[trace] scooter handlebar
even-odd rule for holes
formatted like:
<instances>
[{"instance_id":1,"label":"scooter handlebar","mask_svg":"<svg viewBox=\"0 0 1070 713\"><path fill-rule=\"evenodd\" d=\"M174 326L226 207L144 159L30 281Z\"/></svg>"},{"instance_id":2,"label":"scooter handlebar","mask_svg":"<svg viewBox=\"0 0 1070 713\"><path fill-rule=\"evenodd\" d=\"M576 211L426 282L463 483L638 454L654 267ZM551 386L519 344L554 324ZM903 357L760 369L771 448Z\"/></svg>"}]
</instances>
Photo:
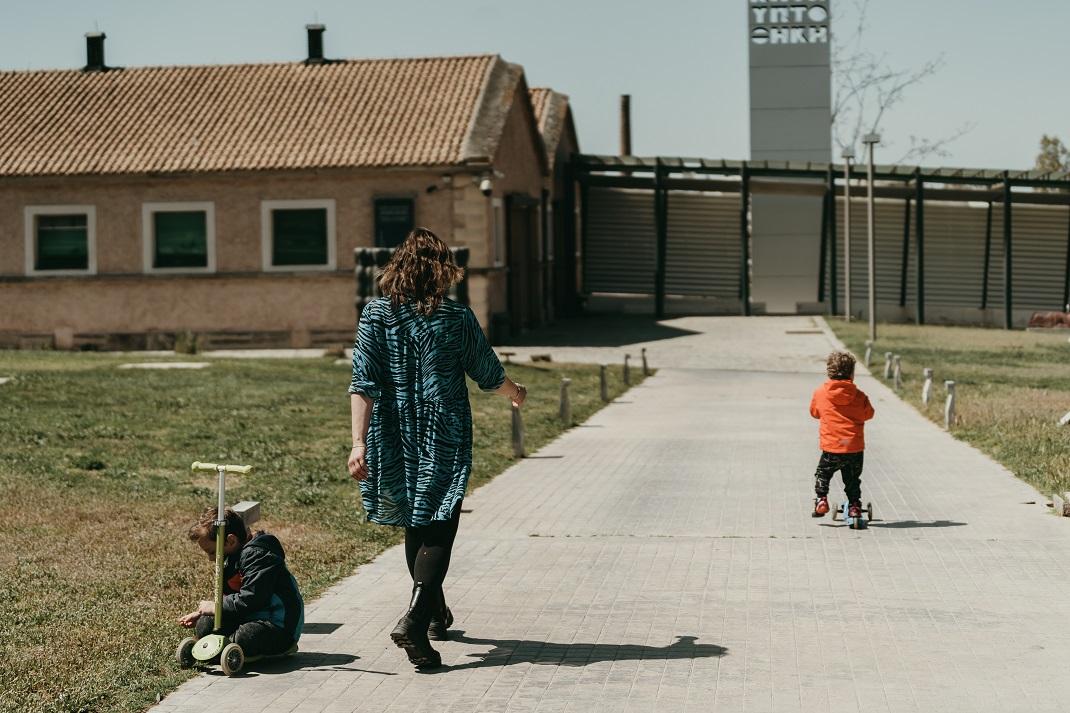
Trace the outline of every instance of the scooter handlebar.
<instances>
[{"instance_id":1,"label":"scooter handlebar","mask_svg":"<svg viewBox=\"0 0 1070 713\"><path fill-rule=\"evenodd\" d=\"M221 465L209 463L194 462L191 467L192 471L197 472L201 471L206 472L217 472L221 467L227 474L248 474L254 467L250 465Z\"/></svg>"}]
</instances>

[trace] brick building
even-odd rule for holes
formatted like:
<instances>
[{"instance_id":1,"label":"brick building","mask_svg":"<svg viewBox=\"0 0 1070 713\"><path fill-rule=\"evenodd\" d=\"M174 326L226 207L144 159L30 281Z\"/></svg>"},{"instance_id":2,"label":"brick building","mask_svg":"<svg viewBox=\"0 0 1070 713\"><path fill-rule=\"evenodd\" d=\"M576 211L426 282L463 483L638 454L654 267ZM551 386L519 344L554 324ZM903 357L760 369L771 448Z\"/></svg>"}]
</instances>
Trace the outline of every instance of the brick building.
<instances>
[{"instance_id":1,"label":"brick building","mask_svg":"<svg viewBox=\"0 0 1070 713\"><path fill-rule=\"evenodd\" d=\"M414 224L430 227L452 245L469 247L469 296L483 326L502 333L537 325L575 302L574 226L569 220L562 168L577 144L565 96L545 90L529 91L522 67L494 55L373 60L326 60L322 54L322 26L309 26L309 57L301 62L251 65L114 68L104 65L103 34L87 35L88 63L82 70L0 71L0 344L116 347L165 346L176 332L203 334L210 344L314 345L343 343L352 337L354 314L353 249L395 245Z\"/></svg>"}]
</instances>

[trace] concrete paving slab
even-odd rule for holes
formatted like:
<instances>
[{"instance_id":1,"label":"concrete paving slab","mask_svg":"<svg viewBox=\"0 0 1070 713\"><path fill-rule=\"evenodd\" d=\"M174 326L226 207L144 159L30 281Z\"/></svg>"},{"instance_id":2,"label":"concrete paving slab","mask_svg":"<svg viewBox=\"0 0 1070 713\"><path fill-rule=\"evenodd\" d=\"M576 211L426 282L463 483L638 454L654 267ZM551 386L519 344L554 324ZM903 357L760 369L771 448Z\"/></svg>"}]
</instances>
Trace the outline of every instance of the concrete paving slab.
<instances>
[{"instance_id":1,"label":"concrete paving slab","mask_svg":"<svg viewBox=\"0 0 1070 713\"><path fill-rule=\"evenodd\" d=\"M147 370L172 369L203 369L210 366L210 362L181 362L172 361L168 362L139 362L125 363L118 366L119 369L143 369Z\"/></svg>"}]
</instances>

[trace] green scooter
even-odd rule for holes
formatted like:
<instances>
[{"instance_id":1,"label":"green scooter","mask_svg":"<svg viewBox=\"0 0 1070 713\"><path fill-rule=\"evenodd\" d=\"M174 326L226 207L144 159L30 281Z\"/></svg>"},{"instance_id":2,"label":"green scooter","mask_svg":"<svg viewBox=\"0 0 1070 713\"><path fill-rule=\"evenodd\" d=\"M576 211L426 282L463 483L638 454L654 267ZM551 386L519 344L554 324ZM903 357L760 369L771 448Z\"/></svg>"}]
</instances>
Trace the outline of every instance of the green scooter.
<instances>
[{"instance_id":1,"label":"green scooter","mask_svg":"<svg viewBox=\"0 0 1070 713\"><path fill-rule=\"evenodd\" d=\"M195 666L209 666L216 662L229 678L241 672L245 664L245 653L238 643L228 643L225 635L218 633L222 627L225 525L225 474L248 474L253 468L249 465L228 465L194 462L191 469L195 472L216 472L218 476L218 505L216 525L214 632L199 639L188 637L179 644L176 653L177 661L182 668L191 668Z\"/></svg>"}]
</instances>

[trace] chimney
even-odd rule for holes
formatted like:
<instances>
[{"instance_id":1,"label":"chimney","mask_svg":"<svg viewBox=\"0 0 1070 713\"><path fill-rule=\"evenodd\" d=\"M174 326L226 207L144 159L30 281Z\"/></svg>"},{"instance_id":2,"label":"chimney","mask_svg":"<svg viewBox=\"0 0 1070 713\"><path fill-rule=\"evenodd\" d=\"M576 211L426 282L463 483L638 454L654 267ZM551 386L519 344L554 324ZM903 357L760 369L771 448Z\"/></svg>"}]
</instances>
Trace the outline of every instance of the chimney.
<instances>
[{"instance_id":1,"label":"chimney","mask_svg":"<svg viewBox=\"0 0 1070 713\"><path fill-rule=\"evenodd\" d=\"M104 52L104 42L106 35L102 32L85 33L87 54L87 61L86 65L83 69L84 72L106 71Z\"/></svg>"},{"instance_id":2,"label":"chimney","mask_svg":"<svg viewBox=\"0 0 1070 713\"><path fill-rule=\"evenodd\" d=\"M307 64L322 64L327 62L324 57L323 44L323 34L325 30L325 26L319 23L306 25L308 44L308 56L305 62Z\"/></svg>"},{"instance_id":3,"label":"chimney","mask_svg":"<svg viewBox=\"0 0 1070 713\"><path fill-rule=\"evenodd\" d=\"M630 156L632 153L631 145L630 104L630 95L625 94L620 96L620 153L624 156Z\"/></svg>"}]
</instances>

